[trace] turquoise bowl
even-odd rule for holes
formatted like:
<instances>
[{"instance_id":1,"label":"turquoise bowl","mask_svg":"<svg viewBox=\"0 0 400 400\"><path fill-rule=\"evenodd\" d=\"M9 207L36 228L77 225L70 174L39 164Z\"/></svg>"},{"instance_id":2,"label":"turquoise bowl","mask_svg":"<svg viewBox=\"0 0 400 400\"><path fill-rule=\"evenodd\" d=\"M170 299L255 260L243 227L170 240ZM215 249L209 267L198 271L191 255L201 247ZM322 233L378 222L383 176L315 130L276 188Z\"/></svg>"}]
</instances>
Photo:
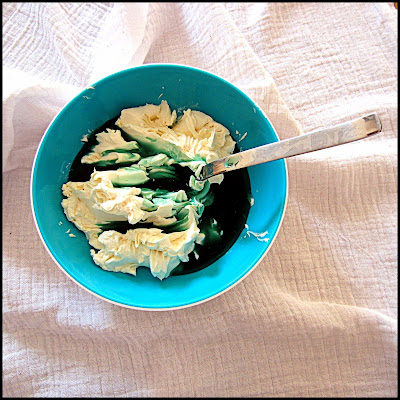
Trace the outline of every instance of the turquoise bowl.
<instances>
[{"instance_id":1,"label":"turquoise bowl","mask_svg":"<svg viewBox=\"0 0 400 400\"><path fill-rule=\"evenodd\" d=\"M248 132L239 145L241 151L279 140L271 122L255 102L229 82L201 69L175 64L148 64L115 73L88 87L66 105L53 120L44 134L36 152L31 175L31 205L36 227L45 247L57 265L74 281L86 290L102 299L124 307L145 310L169 310L187 307L207 301L230 289L252 271L270 248L280 228L286 207L288 186L286 162L282 159L248 168L254 204L250 209L247 222L248 229L254 232L268 232L269 241L261 241L248 233L246 227L228 252L205 269L187 275L173 276L161 281L152 276L148 268L138 268L136 276L120 273L108 272L95 265L90 254L90 247L83 233L67 220L61 205L63 197L61 187L68 179L69 167L82 146L82 137L119 114L122 109L143 105L147 103L159 104L162 99L167 100L172 110L180 111L189 108L209 114L213 119L227 127L236 140ZM69 229L77 237L71 237L65 232Z\"/></svg>"}]
</instances>

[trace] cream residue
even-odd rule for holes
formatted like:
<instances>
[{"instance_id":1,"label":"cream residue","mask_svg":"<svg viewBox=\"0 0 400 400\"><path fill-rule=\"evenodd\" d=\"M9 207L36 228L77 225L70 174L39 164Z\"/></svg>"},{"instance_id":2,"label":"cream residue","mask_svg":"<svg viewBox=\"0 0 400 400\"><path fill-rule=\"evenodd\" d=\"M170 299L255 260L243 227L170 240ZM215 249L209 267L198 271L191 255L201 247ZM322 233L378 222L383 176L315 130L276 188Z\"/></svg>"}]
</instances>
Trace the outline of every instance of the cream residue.
<instances>
[{"instance_id":1,"label":"cream residue","mask_svg":"<svg viewBox=\"0 0 400 400\"><path fill-rule=\"evenodd\" d=\"M238 140L238 142L243 141L241 140L245 139L246 135L247 137L247 132L245 132L243 136Z\"/></svg>"},{"instance_id":2,"label":"cream residue","mask_svg":"<svg viewBox=\"0 0 400 400\"><path fill-rule=\"evenodd\" d=\"M261 232L259 233L248 230L249 226L246 224L245 223L246 235L248 236L253 235L257 240L267 242L271 239L269 238L263 237L266 236L268 233L268 231Z\"/></svg>"}]
</instances>

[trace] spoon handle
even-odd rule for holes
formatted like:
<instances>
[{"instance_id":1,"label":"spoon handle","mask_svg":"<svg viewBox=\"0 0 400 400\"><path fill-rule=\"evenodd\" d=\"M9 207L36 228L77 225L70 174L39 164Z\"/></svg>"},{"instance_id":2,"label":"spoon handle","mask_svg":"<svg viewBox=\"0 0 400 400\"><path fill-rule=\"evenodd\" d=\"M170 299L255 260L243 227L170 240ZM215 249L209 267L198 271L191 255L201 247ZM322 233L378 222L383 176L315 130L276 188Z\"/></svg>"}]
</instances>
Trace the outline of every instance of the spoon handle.
<instances>
[{"instance_id":1,"label":"spoon handle","mask_svg":"<svg viewBox=\"0 0 400 400\"><path fill-rule=\"evenodd\" d=\"M309 133L295 137L261 146L228 156L205 165L200 174L200 181L216 175L238 169L271 161L294 156L327 148L347 143L365 138L370 135L381 131L382 127L379 117L376 113L351 120L328 128L315 130Z\"/></svg>"}]
</instances>

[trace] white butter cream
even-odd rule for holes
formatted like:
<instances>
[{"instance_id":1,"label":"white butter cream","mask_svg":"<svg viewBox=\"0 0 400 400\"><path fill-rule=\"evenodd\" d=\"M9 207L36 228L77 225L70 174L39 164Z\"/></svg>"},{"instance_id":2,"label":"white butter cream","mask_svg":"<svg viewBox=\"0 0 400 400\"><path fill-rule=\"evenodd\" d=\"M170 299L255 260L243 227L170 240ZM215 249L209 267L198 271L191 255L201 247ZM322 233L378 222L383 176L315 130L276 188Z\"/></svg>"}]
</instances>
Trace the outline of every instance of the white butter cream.
<instances>
[{"instance_id":1,"label":"white butter cream","mask_svg":"<svg viewBox=\"0 0 400 400\"><path fill-rule=\"evenodd\" d=\"M137 228L139 229L128 230L125 234L115 231L105 231L98 238L102 249L96 253L93 249L92 254L95 263L105 270L114 271L118 271L135 274L137 266L144 266L149 267L153 276L163 279L169 276L172 270L181 262L188 261L188 254L193 251L196 240L200 233L197 223L197 216L192 206L185 206L189 213L189 229L179 232L165 233L160 229L155 228L145 229Z\"/></svg>"},{"instance_id":2,"label":"white butter cream","mask_svg":"<svg viewBox=\"0 0 400 400\"><path fill-rule=\"evenodd\" d=\"M107 161L109 164L133 162L140 160L140 155L136 153L132 152L133 150L137 150L139 147L135 141L126 142L122 137L120 130L105 129L106 131L97 134L96 137L98 144L92 148L92 151L88 154L82 157L81 163L94 164ZM130 153L125 151L131 151Z\"/></svg>"}]
</instances>

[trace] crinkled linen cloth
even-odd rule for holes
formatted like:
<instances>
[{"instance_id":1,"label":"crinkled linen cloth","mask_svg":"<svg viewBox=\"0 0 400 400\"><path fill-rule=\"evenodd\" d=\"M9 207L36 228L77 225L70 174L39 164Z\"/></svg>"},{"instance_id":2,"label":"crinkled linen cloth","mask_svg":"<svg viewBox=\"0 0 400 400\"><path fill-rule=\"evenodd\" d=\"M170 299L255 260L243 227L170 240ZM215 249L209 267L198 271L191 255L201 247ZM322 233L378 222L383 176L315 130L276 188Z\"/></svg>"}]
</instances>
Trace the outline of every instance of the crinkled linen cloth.
<instances>
[{"instance_id":1,"label":"crinkled linen cloth","mask_svg":"<svg viewBox=\"0 0 400 400\"><path fill-rule=\"evenodd\" d=\"M397 9L390 3L3 3L3 397L317 397L397 397ZM34 154L45 129L60 109L80 91L108 74L134 66L156 62L184 64L204 69L231 81L256 101L269 117L282 139L325 127L376 111L382 120L383 132L358 142L288 159L289 197L284 221L272 248L249 276L223 295L190 308L161 312L127 309L99 299L75 284L52 261L36 232L30 208L29 183Z\"/></svg>"}]
</instances>

